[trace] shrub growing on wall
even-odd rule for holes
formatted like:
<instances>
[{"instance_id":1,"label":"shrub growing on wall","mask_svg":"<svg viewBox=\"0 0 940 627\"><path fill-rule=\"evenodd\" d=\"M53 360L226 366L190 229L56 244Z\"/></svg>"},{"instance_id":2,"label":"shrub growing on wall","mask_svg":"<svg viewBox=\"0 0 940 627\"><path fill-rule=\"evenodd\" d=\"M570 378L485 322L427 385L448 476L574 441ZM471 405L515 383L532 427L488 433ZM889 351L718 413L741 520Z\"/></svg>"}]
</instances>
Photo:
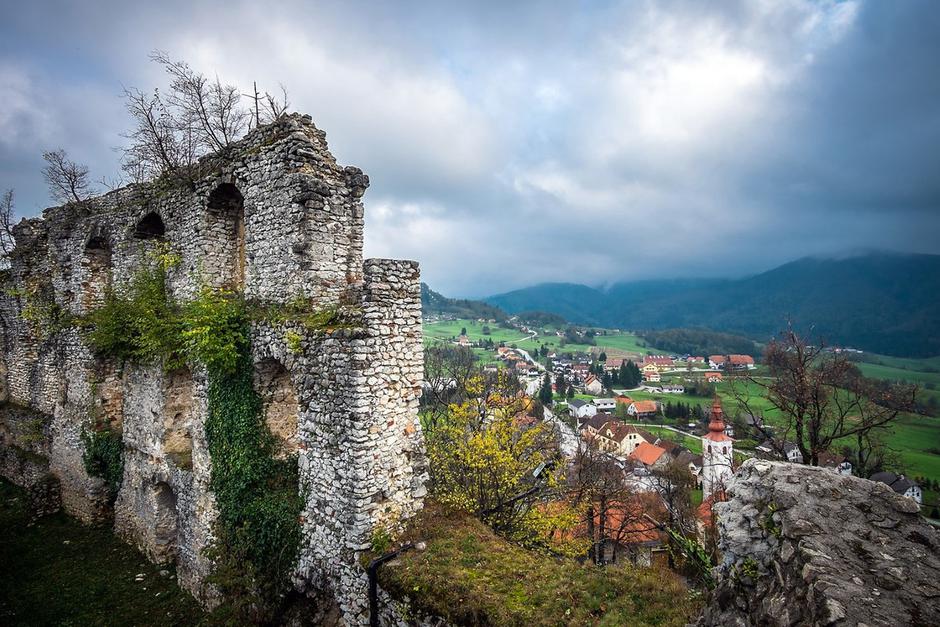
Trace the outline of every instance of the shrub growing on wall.
<instances>
[{"instance_id":1,"label":"shrub growing on wall","mask_svg":"<svg viewBox=\"0 0 940 627\"><path fill-rule=\"evenodd\" d=\"M81 439L84 446L82 457L83 464L87 473L92 476L103 478L107 481L113 499L116 495L123 478L123 446L121 432L109 428L97 429L82 428Z\"/></svg>"}]
</instances>

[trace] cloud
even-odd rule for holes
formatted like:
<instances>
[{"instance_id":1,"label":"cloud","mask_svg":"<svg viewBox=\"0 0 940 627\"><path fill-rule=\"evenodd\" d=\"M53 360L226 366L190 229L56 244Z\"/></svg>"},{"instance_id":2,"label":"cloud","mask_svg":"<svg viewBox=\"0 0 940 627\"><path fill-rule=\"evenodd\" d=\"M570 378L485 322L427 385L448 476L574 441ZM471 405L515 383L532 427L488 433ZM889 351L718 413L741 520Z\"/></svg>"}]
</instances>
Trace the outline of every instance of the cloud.
<instances>
[{"instance_id":1,"label":"cloud","mask_svg":"<svg viewBox=\"0 0 940 627\"><path fill-rule=\"evenodd\" d=\"M361 166L373 180L366 198L366 255L417 258L430 285L453 295L481 295L548 279L597 284L636 277L747 275L799 256L868 247L940 252L940 109L940 82L933 67L940 56L940 11L929 2L881 3L866 1L740 0L718 4L673 0L564 5L541 3L318 3L315 9L300 1L261 7L253 2L152 4L142 8L112 3L19 6L3 27L7 47L0 48L0 84L10 101L0 116L0 186L13 184L29 209L44 196L36 160L41 145L60 144L102 174L113 171L119 131L126 122L118 96L123 84L148 87L164 80L146 54L157 47L246 88L256 79L266 89L287 85L294 108L311 113L340 161Z\"/></svg>"}]
</instances>

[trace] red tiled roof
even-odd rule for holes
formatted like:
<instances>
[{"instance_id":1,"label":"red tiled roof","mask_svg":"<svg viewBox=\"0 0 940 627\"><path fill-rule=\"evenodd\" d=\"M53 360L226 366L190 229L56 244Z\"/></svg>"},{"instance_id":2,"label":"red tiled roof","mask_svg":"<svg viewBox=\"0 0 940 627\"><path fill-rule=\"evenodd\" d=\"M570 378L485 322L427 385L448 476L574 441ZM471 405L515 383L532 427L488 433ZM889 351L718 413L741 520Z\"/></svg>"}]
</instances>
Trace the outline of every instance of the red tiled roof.
<instances>
[{"instance_id":1,"label":"red tiled roof","mask_svg":"<svg viewBox=\"0 0 940 627\"><path fill-rule=\"evenodd\" d=\"M656 401L648 400L643 400L641 401L634 401L633 404L634 408L637 413L655 413L658 409Z\"/></svg>"},{"instance_id":2,"label":"red tiled roof","mask_svg":"<svg viewBox=\"0 0 940 627\"><path fill-rule=\"evenodd\" d=\"M753 357L747 355L743 355L733 354L728 356L730 361L732 365L752 365L755 363Z\"/></svg>"},{"instance_id":3,"label":"red tiled roof","mask_svg":"<svg viewBox=\"0 0 940 627\"><path fill-rule=\"evenodd\" d=\"M654 464L667 452L663 449L647 442L641 442L628 457L637 460L648 466Z\"/></svg>"},{"instance_id":4,"label":"red tiled roof","mask_svg":"<svg viewBox=\"0 0 940 627\"><path fill-rule=\"evenodd\" d=\"M710 355L708 359L712 362L717 363L723 363L726 361L727 357L723 355Z\"/></svg>"}]
</instances>

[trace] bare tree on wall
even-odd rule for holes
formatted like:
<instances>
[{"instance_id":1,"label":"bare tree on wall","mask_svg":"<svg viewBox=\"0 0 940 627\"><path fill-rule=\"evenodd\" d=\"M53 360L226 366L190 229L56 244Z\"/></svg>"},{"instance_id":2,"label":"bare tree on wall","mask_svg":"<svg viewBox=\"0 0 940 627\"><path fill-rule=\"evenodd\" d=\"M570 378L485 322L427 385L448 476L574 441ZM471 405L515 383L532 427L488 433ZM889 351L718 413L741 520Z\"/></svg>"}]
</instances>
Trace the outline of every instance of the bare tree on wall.
<instances>
[{"instance_id":1,"label":"bare tree on wall","mask_svg":"<svg viewBox=\"0 0 940 627\"><path fill-rule=\"evenodd\" d=\"M42 153L47 164L42 171L52 197L57 201L63 203L81 203L97 192L89 181L89 170L87 166L80 164L69 159L67 153L62 149Z\"/></svg>"},{"instance_id":2,"label":"bare tree on wall","mask_svg":"<svg viewBox=\"0 0 940 627\"><path fill-rule=\"evenodd\" d=\"M9 264L9 257L12 252L15 243L12 230L14 217L14 190L11 188L4 192L0 200L0 268L6 268Z\"/></svg>"},{"instance_id":3,"label":"bare tree on wall","mask_svg":"<svg viewBox=\"0 0 940 627\"><path fill-rule=\"evenodd\" d=\"M121 167L132 180L141 181L167 174L192 185L197 174L193 171L200 157L210 153L223 151L243 136L248 129L274 120L286 113L288 102L286 89L282 88L281 98L260 91L254 83L253 112L242 105L242 94L235 85L225 83L218 77L211 79L191 68L186 62L172 59L166 52L156 51L150 55L152 61L162 66L170 79L169 87L164 93L157 89L147 93L132 87L124 92L126 106L134 121L134 129L124 135L127 141Z\"/></svg>"}]
</instances>

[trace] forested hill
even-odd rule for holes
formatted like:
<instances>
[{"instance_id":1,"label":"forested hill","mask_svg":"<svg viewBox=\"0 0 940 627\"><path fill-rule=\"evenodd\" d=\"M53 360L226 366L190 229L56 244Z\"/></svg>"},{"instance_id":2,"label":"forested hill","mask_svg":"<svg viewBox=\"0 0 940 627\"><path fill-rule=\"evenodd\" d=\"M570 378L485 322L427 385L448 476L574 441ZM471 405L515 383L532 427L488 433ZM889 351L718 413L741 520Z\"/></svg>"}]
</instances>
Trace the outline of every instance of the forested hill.
<instances>
[{"instance_id":1,"label":"forested hill","mask_svg":"<svg viewBox=\"0 0 940 627\"><path fill-rule=\"evenodd\" d=\"M684 280L627 282L604 291L577 284L543 284L487 298L487 302L500 307L511 314L528 310L540 310L559 314L575 323L626 329L652 329L700 327L745 335L763 342L785 327L789 318L800 329L833 344L847 345L884 354L915 357L940 355L940 255L911 255L875 253L843 259L804 258L752 277L736 280Z\"/></svg>"},{"instance_id":2,"label":"forested hill","mask_svg":"<svg viewBox=\"0 0 940 627\"><path fill-rule=\"evenodd\" d=\"M497 307L481 301L448 298L430 289L427 284L421 282L421 298L423 315L451 315L459 318L504 320L508 317L505 311Z\"/></svg>"}]
</instances>

